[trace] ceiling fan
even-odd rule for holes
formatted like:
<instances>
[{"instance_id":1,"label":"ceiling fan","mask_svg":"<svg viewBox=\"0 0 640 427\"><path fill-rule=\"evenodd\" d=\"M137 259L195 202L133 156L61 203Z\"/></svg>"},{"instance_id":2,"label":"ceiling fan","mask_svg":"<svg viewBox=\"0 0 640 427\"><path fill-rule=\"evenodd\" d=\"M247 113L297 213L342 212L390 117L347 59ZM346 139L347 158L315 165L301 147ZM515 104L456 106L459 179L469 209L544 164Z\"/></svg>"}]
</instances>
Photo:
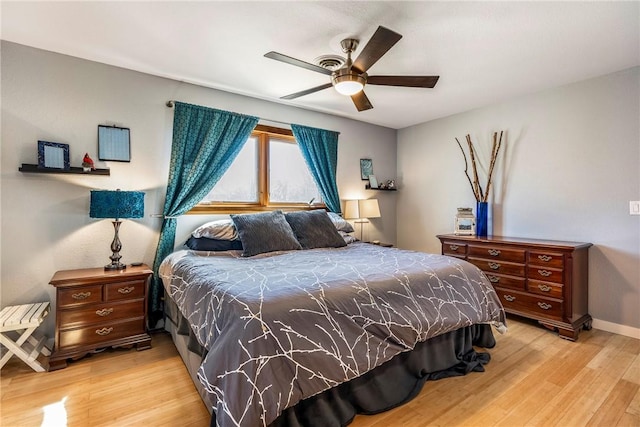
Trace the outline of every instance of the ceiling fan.
<instances>
[{"instance_id":1,"label":"ceiling fan","mask_svg":"<svg viewBox=\"0 0 640 427\"><path fill-rule=\"evenodd\" d=\"M331 76L331 82L282 97L280 99L293 99L325 89L333 87L340 93L351 97L358 111L363 111L374 108L363 90L365 84L392 86L427 88L434 88L440 76L368 76L367 71L373 65L403 37L399 34L382 26L379 26L356 60L351 61L351 55L357 48L359 40L350 38L341 41L341 46L347 57L342 67L334 70L310 63L273 51L266 53L265 57Z\"/></svg>"}]
</instances>

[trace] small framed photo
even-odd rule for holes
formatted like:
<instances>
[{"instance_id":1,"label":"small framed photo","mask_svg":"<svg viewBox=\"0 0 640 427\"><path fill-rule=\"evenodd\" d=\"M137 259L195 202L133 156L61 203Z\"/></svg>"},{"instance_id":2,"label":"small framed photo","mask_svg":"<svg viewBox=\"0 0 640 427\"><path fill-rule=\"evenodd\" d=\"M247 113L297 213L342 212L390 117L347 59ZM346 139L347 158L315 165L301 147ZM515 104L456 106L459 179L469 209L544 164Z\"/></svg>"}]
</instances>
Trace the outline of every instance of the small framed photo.
<instances>
[{"instance_id":1,"label":"small framed photo","mask_svg":"<svg viewBox=\"0 0 640 427\"><path fill-rule=\"evenodd\" d=\"M68 170L70 169L69 154L69 144L44 141L38 141L38 167L41 168Z\"/></svg>"},{"instance_id":2,"label":"small framed photo","mask_svg":"<svg viewBox=\"0 0 640 427\"><path fill-rule=\"evenodd\" d=\"M373 174L372 161L371 159L360 159L360 163L361 179L364 180L369 180L369 176Z\"/></svg>"},{"instance_id":3,"label":"small framed photo","mask_svg":"<svg viewBox=\"0 0 640 427\"><path fill-rule=\"evenodd\" d=\"M378 183L376 177L373 175L369 175L369 184L370 188L375 189L379 188L378 187Z\"/></svg>"},{"instance_id":4,"label":"small framed photo","mask_svg":"<svg viewBox=\"0 0 640 427\"><path fill-rule=\"evenodd\" d=\"M113 126L99 125L98 128L98 156L99 160L112 161L130 162L130 129Z\"/></svg>"}]
</instances>

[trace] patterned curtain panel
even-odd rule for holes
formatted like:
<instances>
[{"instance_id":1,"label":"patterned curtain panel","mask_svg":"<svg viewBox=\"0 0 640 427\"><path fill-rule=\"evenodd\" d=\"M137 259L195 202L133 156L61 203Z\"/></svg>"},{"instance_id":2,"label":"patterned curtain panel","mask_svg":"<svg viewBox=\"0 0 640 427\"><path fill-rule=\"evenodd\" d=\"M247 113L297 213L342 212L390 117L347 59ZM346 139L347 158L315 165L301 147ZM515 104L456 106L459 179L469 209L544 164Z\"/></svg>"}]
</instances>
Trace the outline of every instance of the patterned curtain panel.
<instances>
[{"instance_id":1,"label":"patterned curtain panel","mask_svg":"<svg viewBox=\"0 0 640 427\"><path fill-rule=\"evenodd\" d=\"M339 133L337 132L302 126L301 125L291 124L292 130L306 162L319 189L325 203L331 212L340 213L341 209L340 200L336 180L337 157L338 139Z\"/></svg>"},{"instance_id":2,"label":"patterned curtain panel","mask_svg":"<svg viewBox=\"0 0 640 427\"><path fill-rule=\"evenodd\" d=\"M157 274L160 263L174 248L176 225L176 217L185 213L197 204L208 193L227 170L238 154L258 122L258 118L200 106L176 102L174 116L172 149L166 197L163 212L165 218L161 228L159 241L154 261L154 278L150 291L150 324L154 325L162 316L161 298L162 294L162 284Z\"/></svg>"}]
</instances>

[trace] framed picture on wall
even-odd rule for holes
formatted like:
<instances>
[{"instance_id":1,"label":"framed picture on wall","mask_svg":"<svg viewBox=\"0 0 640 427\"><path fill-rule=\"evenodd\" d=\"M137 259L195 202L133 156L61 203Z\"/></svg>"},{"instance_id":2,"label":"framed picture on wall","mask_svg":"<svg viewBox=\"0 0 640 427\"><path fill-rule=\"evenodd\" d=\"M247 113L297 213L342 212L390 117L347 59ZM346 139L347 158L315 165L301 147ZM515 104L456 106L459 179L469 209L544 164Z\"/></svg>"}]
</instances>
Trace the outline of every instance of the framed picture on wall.
<instances>
[{"instance_id":1,"label":"framed picture on wall","mask_svg":"<svg viewBox=\"0 0 640 427\"><path fill-rule=\"evenodd\" d=\"M69 144L44 141L38 141L38 168L45 168L66 170L70 170L69 155Z\"/></svg>"},{"instance_id":2,"label":"framed picture on wall","mask_svg":"<svg viewBox=\"0 0 640 427\"><path fill-rule=\"evenodd\" d=\"M130 162L130 129L113 126L98 125L98 156L99 160L113 161Z\"/></svg>"},{"instance_id":3,"label":"framed picture on wall","mask_svg":"<svg viewBox=\"0 0 640 427\"><path fill-rule=\"evenodd\" d=\"M361 179L364 180L369 180L369 176L373 174L372 161L371 159L360 159L360 163Z\"/></svg>"}]
</instances>

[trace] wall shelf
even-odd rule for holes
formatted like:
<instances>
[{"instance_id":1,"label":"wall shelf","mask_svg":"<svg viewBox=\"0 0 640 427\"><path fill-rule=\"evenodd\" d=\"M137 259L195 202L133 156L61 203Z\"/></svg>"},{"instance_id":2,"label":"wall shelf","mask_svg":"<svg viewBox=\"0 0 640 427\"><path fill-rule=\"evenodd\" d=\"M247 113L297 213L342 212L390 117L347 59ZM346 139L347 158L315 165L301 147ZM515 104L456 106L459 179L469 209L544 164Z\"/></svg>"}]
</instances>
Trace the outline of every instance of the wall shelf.
<instances>
[{"instance_id":1,"label":"wall shelf","mask_svg":"<svg viewBox=\"0 0 640 427\"><path fill-rule=\"evenodd\" d=\"M390 189L386 188L372 188L368 185L366 185L365 188L366 190L383 191L397 191L397 189L395 188Z\"/></svg>"},{"instance_id":2,"label":"wall shelf","mask_svg":"<svg viewBox=\"0 0 640 427\"><path fill-rule=\"evenodd\" d=\"M97 175L110 176L110 169L101 169L97 168L89 172L84 172L83 167L72 167L68 170L51 168L39 168L38 165L32 164L23 164L19 169L20 172L27 173L37 173L60 174L72 174L93 175Z\"/></svg>"}]
</instances>

